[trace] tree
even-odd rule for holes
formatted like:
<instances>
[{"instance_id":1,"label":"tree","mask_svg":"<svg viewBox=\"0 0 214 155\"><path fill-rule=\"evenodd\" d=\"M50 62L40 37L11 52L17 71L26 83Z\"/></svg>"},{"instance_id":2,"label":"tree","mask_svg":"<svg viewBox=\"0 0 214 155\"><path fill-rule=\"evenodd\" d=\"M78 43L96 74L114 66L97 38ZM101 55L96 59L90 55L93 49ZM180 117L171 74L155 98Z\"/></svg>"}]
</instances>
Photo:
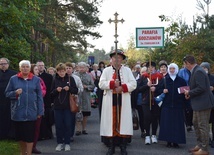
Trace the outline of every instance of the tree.
<instances>
[{"instance_id":1,"label":"tree","mask_svg":"<svg viewBox=\"0 0 214 155\"><path fill-rule=\"evenodd\" d=\"M11 60L11 64L10 65L12 69L18 69L18 62L23 59L29 59L30 54L31 50L29 42L30 40L30 34L31 28L35 21L38 17L38 15L35 11L38 7L39 1L23 0L15 1L17 0L1 0L0 5L0 49L1 47L0 53L0 57L6 57Z\"/></svg>"},{"instance_id":2,"label":"tree","mask_svg":"<svg viewBox=\"0 0 214 155\"><path fill-rule=\"evenodd\" d=\"M199 8L200 6L202 11L203 9L203 13L202 15L197 17L197 19L193 22L193 26L185 25L187 24L180 19L175 21L171 18L164 15L159 16L161 20L161 21L165 21L170 22L169 27L166 28L167 39L165 41L165 48L163 49L163 53L165 53L165 58L166 58L168 62L175 62L181 65L182 65L182 59L185 55L190 54L194 55L198 61L199 64L202 61L207 61L212 63L213 59L213 48L214 50L213 41L213 21L214 23L212 16L208 17L209 11L209 5L211 2L211 0L204 0L207 6L207 13L205 7L201 2L197 0Z\"/></svg>"},{"instance_id":3,"label":"tree","mask_svg":"<svg viewBox=\"0 0 214 155\"><path fill-rule=\"evenodd\" d=\"M18 62L22 59L29 59L34 62L40 59L46 62L46 64L55 66L57 62L72 61L78 60L76 56L77 52L81 52L85 53L88 47L94 47L86 41L86 36L91 36L95 39L101 37L98 32L94 32L94 28L103 23L98 19L99 12L98 7L102 0L91 0L90 2L85 0L67 0L63 1L53 0L9 0L2 0L0 3L0 49L1 47L0 56L8 57L12 61L11 68L17 68Z\"/></svg>"},{"instance_id":4,"label":"tree","mask_svg":"<svg viewBox=\"0 0 214 155\"><path fill-rule=\"evenodd\" d=\"M67 59L67 61L75 61L77 60L76 56L77 52L86 53L88 47L94 47L86 41L86 36L91 36L95 39L101 37L98 32L94 32L93 29L103 23L99 20L98 15L99 11L97 7L101 1L95 0L90 1L80 0L71 0L61 1L51 0L49 4L43 6L41 12L43 15L35 28L35 29L39 35L39 39L38 37L34 46L40 47L38 46L44 44L48 46L48 51L39 51L40 53L45 52L43 53L47 53L45 60L49 63L55 64L59 61L63 61ZM38 49L42 48L33 48L37 50L33 51L38 53ZM50 58L49 55L53 55Z\"/></svg>"},{"instance_id":5,"label":"tree","mask_svg":"<svg viewBox=\"0 0 214 155\"><path fill-rule=\"evenodd\" d=\"M130 69L131 68L135 66L137 62L145 62L148 55L147 54L148 50L146 49L137 49L135 48L135 44L134 40L135 41L133 33L132 35L131 33L130 38L128 41L128 48L125 53L128 58L127 59L127 63L129 67L130 65Z\"/></svg>"}]
</instances>

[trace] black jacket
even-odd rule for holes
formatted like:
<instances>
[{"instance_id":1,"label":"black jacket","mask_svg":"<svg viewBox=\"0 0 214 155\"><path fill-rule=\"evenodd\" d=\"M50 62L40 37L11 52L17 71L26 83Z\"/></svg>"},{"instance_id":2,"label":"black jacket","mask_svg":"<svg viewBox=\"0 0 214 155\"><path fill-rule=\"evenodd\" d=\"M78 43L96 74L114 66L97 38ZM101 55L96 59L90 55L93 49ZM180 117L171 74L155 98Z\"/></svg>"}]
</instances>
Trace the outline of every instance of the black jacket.
<instances>
[{"instance_id":1,"label":"black jacket","mask_svg":"<svg viewBox=\"0 0 214 155\"><path fill-rule=\"evenodd\" d=\"M47 108L51 108L51 103L52 103L50 95L51 90L51 86L53 78L52 75L49 74L45 72L42 73L38 76L41 78L42 78L45 84L46 88L46 95L42 98L44 99L44 103L45 109Z\"/></svg>"},{"instance_id":2,"label":"black jacket","mask_svg":"<svg viewBox=\"0 0 214 155\"><path fill-rule=\"evenodd\" d=\"M68 109L70 108L69 103L69 93L73 94L77 94L78 93L78 89L75 82L73 77L69 76L66 74L64 78L60 77L56 72L56 75L53 81L51 89L51 96L54 102L54 109ZM69 86L69 91L65 91L63 88L62 91L60 93L57 91L57 87L66 87L64 86ZM69 85L69 77L70 78L70 87Z\"/></svg>"}]
</instances>

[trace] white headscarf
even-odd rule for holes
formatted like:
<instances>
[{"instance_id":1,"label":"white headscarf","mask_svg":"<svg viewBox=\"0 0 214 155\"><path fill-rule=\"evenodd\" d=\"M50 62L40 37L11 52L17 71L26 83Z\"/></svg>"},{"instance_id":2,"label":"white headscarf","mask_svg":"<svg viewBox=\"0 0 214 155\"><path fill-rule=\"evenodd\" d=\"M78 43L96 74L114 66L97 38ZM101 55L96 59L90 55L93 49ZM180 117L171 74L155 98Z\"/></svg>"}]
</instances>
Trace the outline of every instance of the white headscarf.
<instances>
[{"instance_id":1,"label":"white headscarf","mask_svg":"<svg viewBox=\"0 0 214 155\"><path fill-rule=\"evenodd\" d=\"M169 66L168 64L168 73L170 77L173 81L175 80L176 76L178 73L179 69L177 64L173 63L172 62ZM170 73L170 68L175 68L175 72L174 73Z\"/></svg>"}]
</instances>

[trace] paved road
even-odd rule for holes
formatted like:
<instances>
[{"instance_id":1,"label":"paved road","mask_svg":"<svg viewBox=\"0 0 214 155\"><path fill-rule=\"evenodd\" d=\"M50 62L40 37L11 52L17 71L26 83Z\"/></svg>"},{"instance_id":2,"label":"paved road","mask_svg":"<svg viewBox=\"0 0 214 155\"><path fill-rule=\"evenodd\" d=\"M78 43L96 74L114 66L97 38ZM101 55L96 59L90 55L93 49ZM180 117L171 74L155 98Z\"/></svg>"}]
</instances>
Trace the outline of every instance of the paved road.
<instances>
[{"instance_id":1,"label":"paved road","mask_svg":"<svg viewBox=\"0 0 214 155\"><path fill-rule=\"evenodd\" d=\"M50 140L39 141L37 147L40 151L41 150L43 155L105 155L107 150L106 146L102 143L101 144L101 139L99 135L99 118L98 109L92 109L92 115L89 117L87 130L89 134L87 135L74 136L74 142L71 143L71 151L69 152L62 151L60 152L56 152L55 150L56 144L56 140L55 138ZM165 142L158 142L158 144L146 145L144 143L144 139L140 138L140 131L136 129L132 138L132 142L127 146L127 150L129 155L191 155L188 153L188 149L195 145L195 137L194 132L188 133L186 134L187 140L187 144L183 145L180 145L180 148L174 149L176 148L167 148ZM117 146L115 155L119 155L120 154L120 150ZM210 148L210 155L214 155L214 148Z\"/></svg>"}]
</instances>

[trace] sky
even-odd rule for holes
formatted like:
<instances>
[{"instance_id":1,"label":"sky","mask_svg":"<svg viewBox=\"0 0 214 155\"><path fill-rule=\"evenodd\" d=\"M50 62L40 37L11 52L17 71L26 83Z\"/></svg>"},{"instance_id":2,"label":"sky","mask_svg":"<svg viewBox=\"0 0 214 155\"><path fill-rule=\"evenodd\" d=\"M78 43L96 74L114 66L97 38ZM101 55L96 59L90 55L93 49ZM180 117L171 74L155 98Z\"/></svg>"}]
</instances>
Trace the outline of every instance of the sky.
<instances>
[{"instance_id":1,"label":"sky","mask_svg":"<svg viewBox=\"0 0 214 155\"><path fill-rule=\"evenodd\" d=\"M119 15L118 16L119 21L122 17L125 21L124 23L118 23L117 29L118 39L117 37L118 43L118 48L122 47L127 49L127 42L132 34L135 38L136 28L153 27L164 27L166 28L169 23L161 22L158 16L161 15L169 16L174 19L178 18L181 15L184 22L185 20L188 25L192 25L193 21L193 16L203 12L196 8L197 4L197 0L137 0L102 0L104 1L101 5L100 10L100 14L99 18L104 23L99 27L94 30L98 31L102 36L102 38L95 40L88 38L88 40L91 44L95 45L95 49L104 49L107 53L110 52L112 46L115 47L115 42L114 44L115 38L114 36L115 32L115 24L113 23L110 24L108 21L110 19L114 20L115 16L114 15L116 11ZM209 6L209 13L210 15L214 14L214 4L213 0ZM199 0L202 2L204 0Z\"/></svg>"}]
</instances>

